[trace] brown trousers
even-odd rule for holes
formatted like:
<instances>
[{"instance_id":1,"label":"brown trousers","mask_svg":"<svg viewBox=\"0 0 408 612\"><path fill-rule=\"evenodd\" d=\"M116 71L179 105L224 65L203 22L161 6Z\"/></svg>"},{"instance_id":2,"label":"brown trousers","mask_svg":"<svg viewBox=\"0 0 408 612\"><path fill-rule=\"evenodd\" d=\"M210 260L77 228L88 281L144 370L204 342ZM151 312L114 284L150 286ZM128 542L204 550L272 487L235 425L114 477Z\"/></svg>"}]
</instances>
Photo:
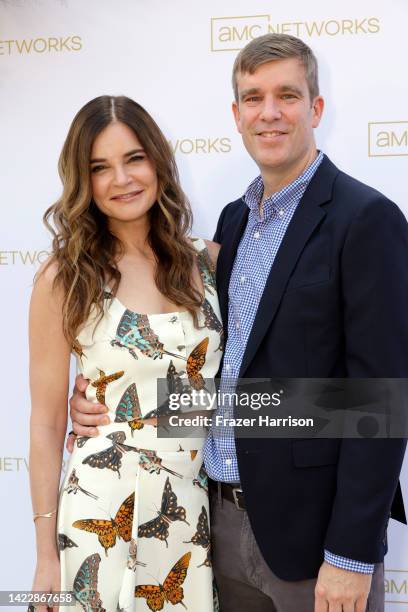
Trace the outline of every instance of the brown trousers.
<instances>
[{"instance_id":1,"label":"brown trousers","mask_svg":"<svg viewBox=\"0 0 408 612\"><path fill-rule=\"evenodd\" d=\"M216 492L211 492L211 527L213 568L218 589L221 612L314 612L314 592L316 579L298 581L294 582L285 581L275 576L264 560L254 537L246 512L238 509L233 502L218 498ZM378 564L375 569L366 612L384 612L384 577L383 564Z\"/></svg>"}]
</instances>

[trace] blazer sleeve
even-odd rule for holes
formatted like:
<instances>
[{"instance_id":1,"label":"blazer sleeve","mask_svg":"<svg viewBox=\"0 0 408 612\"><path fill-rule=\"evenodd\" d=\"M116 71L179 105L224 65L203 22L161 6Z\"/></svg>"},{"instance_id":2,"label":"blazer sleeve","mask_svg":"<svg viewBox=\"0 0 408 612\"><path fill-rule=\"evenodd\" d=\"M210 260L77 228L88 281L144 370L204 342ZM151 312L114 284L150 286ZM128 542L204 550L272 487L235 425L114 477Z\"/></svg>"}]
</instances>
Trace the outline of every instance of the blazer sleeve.
<instances>
[{"instance_id":1,"label":"blazer sleeve","mask_svg":"<svg viewBox=\"0 0 408 612\"><path fill-rule=\"evenodd\" d=\"M227 204L223 209L218 220L216 231L213 238L213 241L222 244L223 225L228 207L231 205Z\"/></svg>"},{"instance_id":2,"label":"blazer sleeve","mask_svg":"<svg viewBox=\"0 0 408 612\"><path fill-rule=\"evenodd\" d=\"M345 240L341 263L343 295L346 365L348 378L408 378L408 224L398 207L378 193L352 222ZM404 456L406 440L402 438L346 439L342 441L338 466L337 489L330 522L326 535L325 548L336 554L368 563L382 562L386 549L386 530Z\"/></svg>"}]
</instances>

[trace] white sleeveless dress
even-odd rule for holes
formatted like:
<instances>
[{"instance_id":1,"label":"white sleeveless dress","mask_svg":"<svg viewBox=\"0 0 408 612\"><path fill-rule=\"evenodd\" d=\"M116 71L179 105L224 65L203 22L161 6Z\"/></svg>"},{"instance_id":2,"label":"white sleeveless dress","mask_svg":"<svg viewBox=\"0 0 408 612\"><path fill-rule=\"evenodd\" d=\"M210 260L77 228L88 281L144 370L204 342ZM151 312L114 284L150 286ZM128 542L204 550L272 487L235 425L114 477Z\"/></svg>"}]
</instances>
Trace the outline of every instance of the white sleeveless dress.
<instances>
[{"instance_id":1,"label":"white sleeveless dress","mask_svg":"<svg viewBox=\"0 0 408 612\"><path fill-rule=\"evenodd\" d=\"M167 379L168 392L184 387L199 389L206 379L213 379L218 369L223 348L223 336L213 268L203 239L194 239L201 276L205 287L205 297L199 313L199 329L195 328L190 313L184 312L147 315L132 312L110 295L106 295L103 318L97 326L92 315L79 334L75 346L79 371L89 380L87 399L106 403L111 424L99 427L99 437L77 439L60 492L57 526L61 565L61 590L73 591L76 605L59 609L99 612L175 610L185 608L192 612L213 612L217 607L211 567L207 476L204 471L202 454L203 438L159 438L157 428L137 421L157 409L157 378Z\"/></svg>"}]
</instances>

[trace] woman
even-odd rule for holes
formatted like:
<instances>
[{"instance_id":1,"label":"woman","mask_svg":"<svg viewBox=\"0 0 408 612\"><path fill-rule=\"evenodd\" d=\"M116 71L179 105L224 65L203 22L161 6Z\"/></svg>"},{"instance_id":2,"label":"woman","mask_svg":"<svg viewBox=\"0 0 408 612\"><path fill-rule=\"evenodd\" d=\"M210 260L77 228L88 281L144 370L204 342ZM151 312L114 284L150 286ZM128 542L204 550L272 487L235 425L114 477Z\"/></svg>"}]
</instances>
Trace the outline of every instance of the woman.
<instances>
[{"instance_id":1,"label":"woman","mask_svg":"<svg viewBox=\"0 0 408 612\"><path fill-rule=\"evenodd\" d=\"M205 612L214 610L208 527L208 494L202 468L201 439L158 438L156 426L157 378L166 379L169 392L200 390L217 371L221 357L222 333L214 280L214 263L218 245L188 238L191 221L190 207L179 185L177 170L171 149L156 123L141 106L128 98L101 96L86 104L74 118L61 154L59 168L64 190L60 200L45 213L45 222L54 235L52 256L37 276L30 306L30 371L32 402L30 463L31 488L37 539L37 562L33 590L73 591L78 610L162 610L178 604L191 610ZM109 421L95 438L78 438L58 497L62 455L67 423L67 400L71 349L76 355L78 368L90 382L86 397L107 406Z\"/></svg>"}]
</instances>

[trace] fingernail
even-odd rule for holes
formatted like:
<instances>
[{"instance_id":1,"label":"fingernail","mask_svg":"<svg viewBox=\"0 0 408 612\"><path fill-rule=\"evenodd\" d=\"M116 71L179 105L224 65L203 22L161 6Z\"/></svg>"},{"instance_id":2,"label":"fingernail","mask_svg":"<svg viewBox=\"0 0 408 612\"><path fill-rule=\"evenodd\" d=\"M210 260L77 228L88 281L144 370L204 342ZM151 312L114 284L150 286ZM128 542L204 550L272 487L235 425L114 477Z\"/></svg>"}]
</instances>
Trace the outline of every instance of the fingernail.
<instances>
[{"instance_id":1,"label":"fingernail","mask_svg":"<svg viewBox=\"0 0 408 612\"><path fill-rule=\"evenodd\" d=\"M102 424L106 425L110 423L110 421L109 417L105 416L102 420Z\"/></svg>"},{"instance_id":2,"label":"fingernail","mask_svg":"<svg viewBox=\"0 0 408 612\"><path fill-rule=\"evenodd\" d=\"M96 429L91 429L90 434L92 436L97 436L99 435L99 431Z\"/></svg>"}]
</instances>

